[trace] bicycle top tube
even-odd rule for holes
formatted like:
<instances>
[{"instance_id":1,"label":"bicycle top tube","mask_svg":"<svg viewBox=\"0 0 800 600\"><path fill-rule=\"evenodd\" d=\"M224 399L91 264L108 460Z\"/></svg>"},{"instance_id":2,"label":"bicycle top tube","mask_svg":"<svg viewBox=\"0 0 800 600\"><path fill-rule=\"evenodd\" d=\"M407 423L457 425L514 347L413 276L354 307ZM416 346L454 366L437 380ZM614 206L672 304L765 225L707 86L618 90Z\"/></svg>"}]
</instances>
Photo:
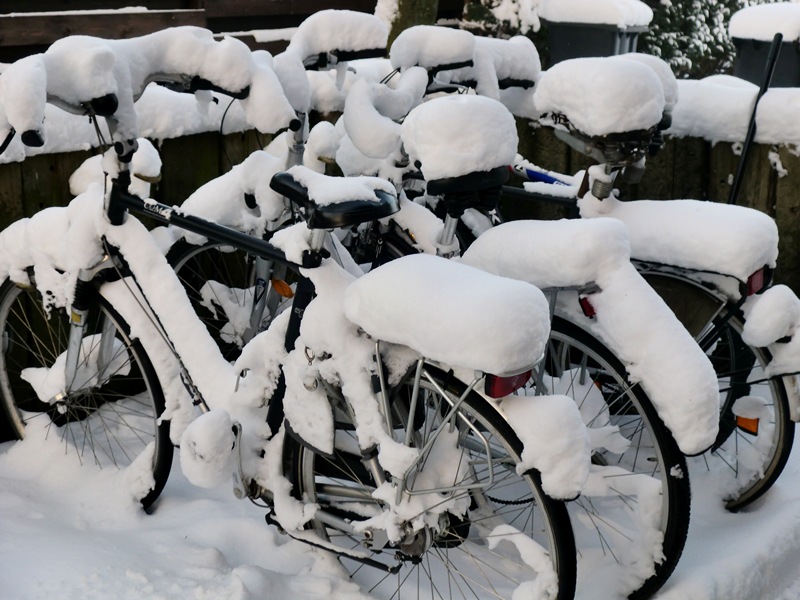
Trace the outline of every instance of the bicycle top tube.
<instances>
[{"instance_id":1,"label":"bicycle top tube","mask_svg":"<svg viewBox=\"0 0 800 600\"><path fill-rule=\"evenodd\" d=\"M107 214L110 222L115 225L121 224L126 209L137 215L148 216L165 225L173 225L220 243L226 244L267 259L275 260L295 269L305 266L289 261L284 253L259 237L252 236L232 228L192 215L188 215L176 208L149 199L144 200L126 190L131 178L129 172L123 170L113 181L108 203Z\"/></svg>"}]
</instances>

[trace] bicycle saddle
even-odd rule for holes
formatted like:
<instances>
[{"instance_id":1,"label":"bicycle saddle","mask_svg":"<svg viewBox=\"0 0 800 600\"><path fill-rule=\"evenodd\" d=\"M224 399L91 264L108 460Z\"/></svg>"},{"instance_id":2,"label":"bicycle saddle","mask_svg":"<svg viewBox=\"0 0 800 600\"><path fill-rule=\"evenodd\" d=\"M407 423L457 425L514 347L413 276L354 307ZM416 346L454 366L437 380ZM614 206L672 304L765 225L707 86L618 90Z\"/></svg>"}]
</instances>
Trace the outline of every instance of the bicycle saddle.
<instances>
[{"instance_id":1,"label":"bicycle saddle","mask_svg":"<svg viewBox=\"0 0 800 600\"><path fill-rule=\"evenodd\" d=\"M534 91L535 104L542 115L541 123L554 127L557 136L578 151L602 162L623 165L638 161L647 151L650 141L664 118L667 107L663 80L649 64L622 56L571 59L559 63L543 73Z\"/></svg>"},{"instance_id":2,"label":"bicycle saddle","mask_svg":"<svg viewBox=\"0 0 800 600\"><path fill-rule=\"evenodd\" d=\"M399 204L393 188L388 182L374 177L333 177L320 174L301 166L296 166L285 172L278 173L271 178L270 187L304 209L309 229L330 229L350 226L387 217L399 211Z\"/></svg>"}]
</instances>

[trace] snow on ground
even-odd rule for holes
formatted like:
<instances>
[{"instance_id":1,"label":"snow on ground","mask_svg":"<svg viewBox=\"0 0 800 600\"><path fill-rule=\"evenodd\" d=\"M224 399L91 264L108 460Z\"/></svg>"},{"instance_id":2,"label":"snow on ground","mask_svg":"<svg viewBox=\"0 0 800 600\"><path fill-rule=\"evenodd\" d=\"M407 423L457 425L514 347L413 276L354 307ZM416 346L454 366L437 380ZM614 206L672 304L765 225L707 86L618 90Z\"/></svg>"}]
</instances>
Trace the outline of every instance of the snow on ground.
<instances>
[{"instance_id":1,"label":"snow on ground","mask_svg":"<svg viewBox=\"0 0 800 600\"><path fill-rule=\"evenodd\" d=\"M0 443L0 574L2 597L15 600L172 599L237 599L352 600L363 597L352 583L341 578L329 561L318 552L286 538L264 522L262 509L235 499L227 485L207 491L191 486L181 473L177 457L170 480L153 514L144 514L114 486L116 474L80 466L64 455L57 441L35 432L22 443ZM663 600L789 600L799 597L800 564L797 560L800 539L800 451L796 448L782 477L766 497L744 513L728 514L717 500L715 487L709 476L695 467L692 477L694 495L692 524L686 549L677 570L657 598ZM612 600L602 589L592 586L592 599Z\"/></svg>"}]
</instances>

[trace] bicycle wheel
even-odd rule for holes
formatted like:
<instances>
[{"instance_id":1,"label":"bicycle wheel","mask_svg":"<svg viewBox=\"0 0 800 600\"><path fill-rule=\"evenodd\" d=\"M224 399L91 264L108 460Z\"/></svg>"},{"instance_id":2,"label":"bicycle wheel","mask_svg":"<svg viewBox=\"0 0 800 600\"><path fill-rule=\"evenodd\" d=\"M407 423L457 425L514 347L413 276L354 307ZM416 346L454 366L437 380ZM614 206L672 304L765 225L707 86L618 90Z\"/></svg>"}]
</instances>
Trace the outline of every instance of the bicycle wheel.
<instances>
[{"instance_id":1,"label":"bicycle wheel","mask_svg":"<svg viewBox=\"0 0 800 600\"><path fill-rule=\"evenodd\" d=\"M593 466L589 484L583 495L569 505L579 555L579 587L601 585L633 599L648 598L662 586L676 567L685 545L690 519L690 487L685 458L641 386L630 384L623 365L600 341L579 327L559 317L554 317L546 353L535 379L545 392L565 394L575 399L593 439Z\"/></svg>"},{"instance_id":2,"label":"bicycle wheel","mask_svg":"<svg viewBox=\"0 0 800 600\"><path fill-rule=\"evenodd\" d=\"M167 258L183 285L198 317L204 323L226 359L232 361L238 357L247 337L255 291L254 257L241 250L211 242L199 246L180 240L170 248Z\"/></svg>"},{"instance_id":3,"label":"bicycle wheel","mask_svg":"<svg viewBox=\"0 0 800 600\"><path fill-rule=\"evenodd\" d=\"M143 460L148 460L153 479L149 490L142 490L140 501L145 510L150 507L162 491L170 471L173 449L169 436L169 421L158 421L164 410L164 398L153 367L138 341L130 338L128 325L98 293L87 317L87 335L83 338L76 376L68 389L76 391L65 392L64 363L70 327L67 311L54 308L47 310L36 286L20 287L7 280L0 287L0 338L3 342L0 357L0 402L16 439L23 439L29 427L43 428L48 438L54 436L63 444L65 453L74 455L81 463L102 468L124 469Z\"/></svg>"},{"instance_id":4,"label":"bicycle wheel","mask_svg":"<svg viewBox=\"0 0 800 600\"><path fill-rule=\"evenodd\" d=\"M437 599L489 598L572 599L575 582L575 547L568 515L564 503L552 500L543 493L538 472L517 473L515 469L523 447L506 422L478 395L471 391L456 412L454 431L439 438L447 441L445 454L436 456L443 446L435 443L415 481L416 491L429 473L434 473L456 489L436 491L415 498L436 497L436 503L451 502L454 508L439 513L437 525L419 528L411 541L373 551L372 558L388 565L400 564L396 575L342 556L339 560L363 589L377 598L423 597ZM319 455L287 435L284 448L284 474L291 480L295 497L317 504L323 509L355 523L382 512L381 504L372 494L376 487L363 463L351 422L338 420L334 455L329 458ZM466 389L463 384L437 370L427 368L421 384L419 410L415 411L414 426L416 444L419 448L442 423L443 416ZM320 537L345 549L363 549L368 536L350 533L312 522ZM414 381L406 380L396 387L390 402L400 415L409 405ZM399 417L397 432L408 418Z\"/></svg>"},{"instance_id":5,"label":"bicycle wheel","mask_svg":"<svg viewBox=\"0 0 800 600\"><path fill-rule=\"evenodd\" d=\"M667 275L647 274L645 278L663 298L681 321L705 349L717 374L720 394L720 432L711 449L692 461L710 472L717 478L727 510L737 511L753 502L767 492L777 479L785 466L792 449L795 425L790 416L786 379L781 377L766 378L765 370L771 359L768 349L750 347L741 340L744 318L741 311L730 307L720 298L693 282Z\"/></svg>"}]
</instances>

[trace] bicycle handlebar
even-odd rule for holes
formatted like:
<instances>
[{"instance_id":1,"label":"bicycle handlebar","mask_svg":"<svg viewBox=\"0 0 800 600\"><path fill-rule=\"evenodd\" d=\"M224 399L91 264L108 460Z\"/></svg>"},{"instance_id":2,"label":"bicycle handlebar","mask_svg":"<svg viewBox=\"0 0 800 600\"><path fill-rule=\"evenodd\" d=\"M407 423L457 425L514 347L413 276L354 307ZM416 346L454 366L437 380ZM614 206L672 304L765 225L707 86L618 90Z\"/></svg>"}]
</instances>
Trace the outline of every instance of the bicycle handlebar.
<instances>
[{"instance_id":1,"label":"bicycle handlebar","mask_svg":"<svg viewBox=\"0 0 800 600\"><path fill-rule=\"evenodd\" d=\"M322 69L342 63L349 62L355 60L373 58L383 58L386 53L386 48L370 48L372 49L354 50L347 51L341 50L334 50L329 52L325 52L309 56L302 61L305 68L309 70L317 70Z\"/></svg>"}]
</instances>

